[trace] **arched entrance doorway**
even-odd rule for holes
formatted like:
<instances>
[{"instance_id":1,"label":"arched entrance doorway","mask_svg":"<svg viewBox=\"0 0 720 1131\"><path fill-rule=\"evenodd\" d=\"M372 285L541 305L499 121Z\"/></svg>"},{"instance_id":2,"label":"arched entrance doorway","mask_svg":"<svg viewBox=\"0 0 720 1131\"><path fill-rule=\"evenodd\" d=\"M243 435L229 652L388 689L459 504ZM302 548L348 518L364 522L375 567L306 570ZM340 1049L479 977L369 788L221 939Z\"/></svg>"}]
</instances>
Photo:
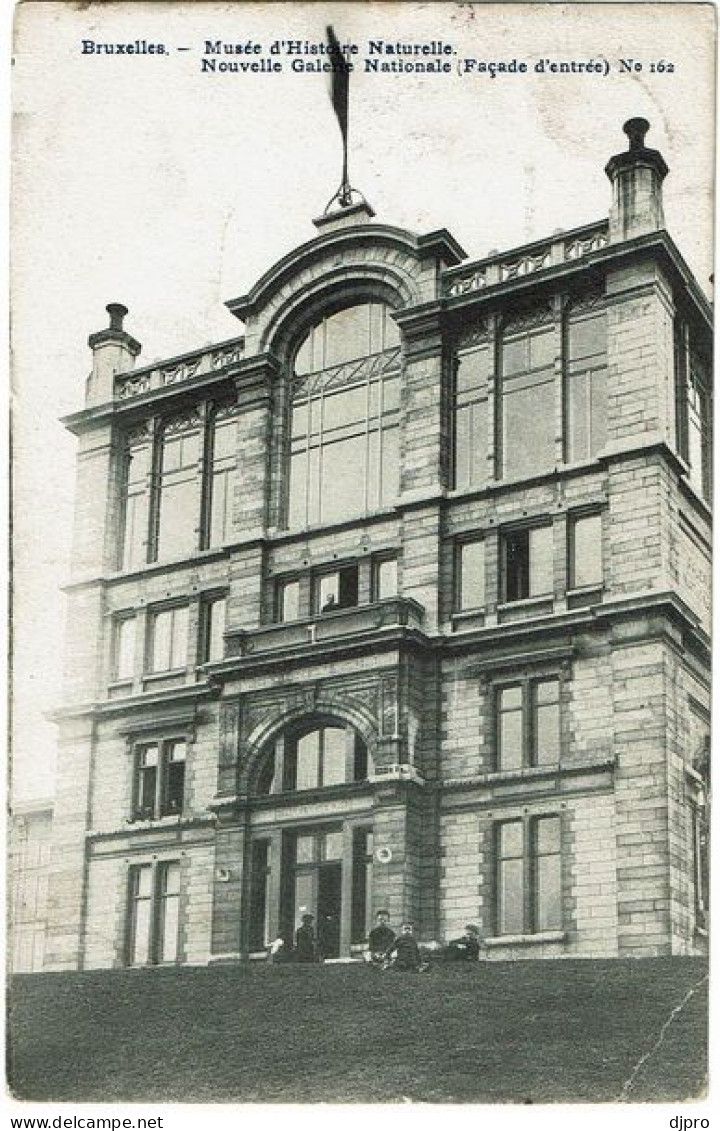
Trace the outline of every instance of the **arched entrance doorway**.
<instances>
[{"instance_id":1,"label":"arched entrance doorway","mask_svg":"<svg viewBox=\"0 0 720 1131\"><path fill-rule=\"evenodd\" d=\"M251 846L247 944L250 954L260 954L277 935L292 939L304 915L312 914L321 953L326 960L347 957L361 948L368 931L371 909L373 835L372 830L372 792L368 779L372 761L365 741L353 727L335 718L316 718L294 724L269 743L260 758L251 791L253 802L250 822Z\"/></svg>"}]
</instances>

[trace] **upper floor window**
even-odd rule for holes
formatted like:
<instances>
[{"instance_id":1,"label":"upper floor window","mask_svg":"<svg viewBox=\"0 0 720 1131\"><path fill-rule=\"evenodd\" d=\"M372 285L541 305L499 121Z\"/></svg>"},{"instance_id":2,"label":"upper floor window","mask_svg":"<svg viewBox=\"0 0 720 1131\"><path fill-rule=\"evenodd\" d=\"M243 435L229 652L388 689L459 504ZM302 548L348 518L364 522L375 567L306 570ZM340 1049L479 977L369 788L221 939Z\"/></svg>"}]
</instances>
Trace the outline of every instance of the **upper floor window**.
<instances>
[{"instance_id":1,"label":"upper floor window","mask_svg":"<svg viewBox=\"0 0 720 1131\"><path fill-rule=\"evenodd\" d=\"M334 724L328 724L288 733L275 741L261 768L257 789L258 794L263 795L286 791L305 790L362 781L368 776L368 750L362 738L350 727Z\"/></svg>"},{"instance_id":2,"label":"upper floor window","mask_svg":"<svg viewBox=\"0 0 720 1131\"><path fill-rule=\"evenodd\" d=\"M574 588L601 586L603 582L602 537L602 519L600 513L579 514L569 520L569 587Z\"/></svg>"},{"instance_id":3,"label":"upper floor window","mask_svg":"<svg viewBox=\"0 0 720 1131\"><path fill-rule=\"evenodd\" d=\"M400 348L397 328L390 316L389 308L378 302L351 307L323 318L311 331L296 354L291 410L291 441L288 500L288 522L291 527L302 527L370 513L393 503L399 490L399 418Z\"/></svg>"},{"instance_id":4,"label":"upper floor window","mask_svg":"<svg viewBox=\"0 0 720 1131\"><path fill-rule=\"evenodd\" d=\"M551 468L555 462L555 359L557 351L557 335L549 309L529 313L506 323L501 339L501 391L500 465L503 478L522 477Z\"/></svg>"},{"instance_id":5,"label":"upper floor window","mask_svg":"<svg viewBox=\"0 0 720 1131\"><path fill-rule=\"evenodd\" d=\"M509 531L502 538L502 600L509 602L553 593L553 531L552 524Z\"/></svg>"},{"instance_id":6,"label":"upper floor window","mask_svg":"<svg viewBox=\"0 0 720 1131\"><path fill-rule=\"evenodd\" d=\"M233 480L237 464L237 422L234 405L212 407L202 406L164 420L155 430L153 441L150 423L128 435L122 499L123 503L122 568L128 570L137 568L148 562L185 557L198 550L220 546L231 537L232 527Z\"/></svg>"},{"instance_id":7,"label":"upper floor window","mask_svg":"<svg viewBox=\"0 0 720 1131\"><path fill-rule=\"evenodd\" d=\"M454 486L459 489L484 484L488 477L488 386L494 370L491 347L484 324L460 338L454 357L453 415L454 463Z\"/></svg>"},{"instance_id":8,"label":"upper floor window","mask_svg":"<svg viewBox=\"0 0 720 1131\"><path fill-rule=\"evenodd\" d=\"M579 307L570 310L566 326L566 458L572 462L593 458L605 447L607 438L607 319L605 310Z\"/></svg>"},{"instance_id":9,"label":"upper floor window","mask_svg":"<svg viewBox=\"0 0 720 1131\"><path fill-rule=\"evenodd\" d=\"M148 660L147 668L150 672L157 673L185 667L187 662L188 644L188 605L181 605L158 611L152 614L149 623Z\"/></svg>"},{"instance_id":10,"label":"upper floor window","mask_svg":"<svg viewBox=\"0 0 720 1131\"><path fill-rule=\"evenodd\" d=\"M358 564L352 563L335 570L320 573L315 577L313 606L316 613L326 613L338 609L358 606Z\"/></svg>"},{"instance_id":11,"label":"upper floor window","mask_svg":"<svg viewBox=\"0 0 720 1131\"><path fill-rule=\"evenodd\" d=\"M224 659L224 635L226 624L226 610L227 602L225 596L215 596L203 599L200 611L200 640L199 655L200 663L214 662Z\"/></svg>"},{"instance_id":12,"label":"upper floor window","mask_svg":"<svg viewBox=\"0 0 720 1131\"><path fill-rule=\"evenodd\" d=\"M679 322L676 326L676 365L678 446L681 454L689 465L691 483L702 496L709 499L711 494L711 439L712 409L710 365L697 348L687 322Z\"/></svg>"},{"instance_id":13,"label":"upper floor window","mask_svg":"<svg viewBox=\"0 0 720 1131\"><path fill-rule=\"evenodd\" d=\"M377 559L374 563L372 582L372 592L373 600L381 600L396 596L398 592L398 563L395 557Z\"/></svg>"},{"instance_id":14,"label":"upper floor window","mask_svg":"<svg viewBox=\"0 0 720 1131\"><path fill-rule=\"evenodd\" d=\"M485 601L485 545L483 540L474 539L460 542L456 546L455 578L456 596L455 606L457 611L465 611L483 608Z\"/></svg>"},{"instance_id":15,"label":"upper floor window","mask_svg":"<svg viewBox=\"0 0 720 1131\"><path fill-rule=\"evenodd\" d=\"M135 672L135 655L136 621L135 616L122 616L115 623L113 678L118 681L132 680Z\"/></svg>"},{"instance_id":16,"label":"upper floor window","mask_svg":"<svg viewBox=\"0 0 720 1131\"><path fill-rule=\"evenodd\" d=\"M133 815L135 819L149 819L180 814L183 810L185 782L186 744L184 740L175 739L145 744L137 748L135 754L135 777L133 791Z\"/></svg>"},{"instance_id":17,"label":"upper floor window","mask_svg":"<svg viewBox=\"0 0 720 1131\"><path fill-rule=\"evenodd\" d=\"M560 713L559 680L555 678L528 680L497 689L497 769L501 771L511 771L533 766L556 765L560 758Z\"/></svg>"}]
</instances>

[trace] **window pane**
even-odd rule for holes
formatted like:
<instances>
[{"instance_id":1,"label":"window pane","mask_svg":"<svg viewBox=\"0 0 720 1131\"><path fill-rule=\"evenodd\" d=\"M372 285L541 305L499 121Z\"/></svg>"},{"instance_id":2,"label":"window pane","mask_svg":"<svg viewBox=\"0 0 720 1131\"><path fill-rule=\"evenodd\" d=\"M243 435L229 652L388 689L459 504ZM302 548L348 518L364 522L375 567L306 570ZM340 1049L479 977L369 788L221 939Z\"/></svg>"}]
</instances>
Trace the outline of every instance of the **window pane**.
<instances>
[{"instance_id":1,"label":"window pane","mask_svg":"<svg viewBox=\"0 0 720 1131\"><path fill-rule=\"evenodd\" d=\"M577 321L570 321L568 325L567 344L568 356L571 361L576 361L580 359L604 355L607 348L607 331L605 314Z\"/></svg>"},{"instance_id":2,"label":"window pane","mask_svg":"<svg viewBox=\"0 0 720 1131\"><path fill-rule=\"evenodd\" d=\"M224 655L224 634L226 622L226 599L220 599L206 604L207 627L206 659L211 662L221 661Z\"/></svg>"},{"instance_id":3,"label":"window pane","mask_svg":"<svg viewBox=\"0 0 720 1131\"><path fill-rule=\"evenodd\" d=\"M560 836L562 831L559 817L538 818L535 825L537 851L539 855L559 853L561 846Z\"/></svg>"},{"instance_id":4,"label":"window pane","mask_svg":"<svg viewBox=\"0 0 720 1131\"><path fill-rule=\"evenodd\" d=\"M365 464L366 438L362 435L323 446L321 517L324 523L363 513L365 509L365 486L366 468Z\"/></svg>"},{"instance_id":5,"label":"window pane","mask_svg":"<svg viewBox=\"0 0 720 1131\"><path fill-rule=\"evenodd\" d=\"M603 578L601 544L601 515L595 514L576 519L571 527L572 544L570 584L575 587L601 585Z\"/></svg>"},{"instance_id":6,"label":"window pane","mask_svg":"<svg viewBox=\"0 0 720 1131\"><path fill-rule=\"evenodd\" d=\"M522 859L501 861L499 872L499 903L498 928L500 934L522 934L524 922L523 909L523 864Z\"/></svg>"},{"instance_id":7,"label":"window pane","mask_svg":"<svg viewBox=\"0 0 720 1131\"><path fill-rule=\"evenodd\" d=\"M607 376L606 369L593 371L591 385L590 455L595 455L606 447L607 439Z\"/></svg>"},{"instance_id":8,"label":"window pane","mask_svg":"<svg viewBox=\"0 0 720 1131\"><path fill-rule=\"evenodd\" d=\"M299 605L300 585L298 580L293 580L281 584L279 592L279 604L278 619L282 622L293 621L299 619Z\"/></svg>"},{"instance_id":9,"label":"window pane","mask_svg":"<svg viewBox=\"0 0 720 1131\"><path fill-rule=\"evenodd\" d=\"M471 456L471 414L473 405L457 407L455 418L455 487L461 489L470 485L472 481L471 476L472 461Z\"/></svg>"},{"instance_id":10,"label":"window pane","mask_svg":"<svg viewBox=\"0 0 720 1131\"><path fill-rule=\"evenodd\" d=\"M399 493L399 429L395 427L391 428L384 427L381 434L382 439L380 497L380 506L391 506L396 500Z\"/></svg>"},{"instance_id":11,"label":"window pane","mask_svg":"<svg viewBox=\"0 0 720 1131\"><path fill-rule=\"evenodd\" d=\"M187 479L162 485L160 498L157 540L157 558L170 558L186 556L196 548L197 542L196 528L199 511L199 485L197 479Z\"/></svg>"},{"instance_id":12,"label":"window pane","mask_svg":"<svg viewBox=\"0 0 720 1131\"><path fill-rule=\"evenodd\" d=\"M230 471L225 470L213 473L211 489L210 525L209 536L209 547L221 546L230 537L232 499Z\"/></svg>"},{"instance_id":13,"label":"window pane","mask_svg":"<svg viewBox=\"0 0 720 1131\"><path fill-rule=\"evenodd\" d=\"M529 366L529 354L527 338L522 337L515 340L508 340L503 342L502 353L502 369L504 374L513 374L526 372Z\"/></svg>"},{"instance_id":14,"label":"window pane","mask_svg":"<svg viewBox=\"0 0 720 1131\"><path fill-rule=\"evenodd\" d=\"M149 497L147 489L142 489L129 491L125 503L125 512L122 563L122 569L127 570L135 569L146 563L149 513Z\"/></svg>"},{"instance_id":15,"label":"window pane","mask_svg":"<svg viewBox=\"0 0 720 1131\"><path fill-rule=\"evenodd\" d=\"M299 923L303 914L309 913L314 914L314 877L313 872L307 871L296 873L295 884L295 900L296 922Z\"/></svg>"},{"instance_id":16,"label":"window pane","mask_svg":"<svg viewBox=\"0 0 720 1131\"><path fill-rule=\"evenodd\" d=\"M397 560L393 558L381 561L377 563L376 572L376 599L382 599L392 597L396 595L398 590L397 577L398 572L397 567Z\"/></svg>"},{"instance_id":17,"label":"window pane","mask_svg":"<svg viewBox=\"0 0 720 1131\"><path fill-rule=\"evenodd\" d=\"M473 541L460 544L460 581L459 608L463 610L483 607L485 600L485 566L484 541Z\"/></svg>"},{"instance_id":18,"label":"window pane","mask_svg":"<svg viewBox=\"0 0 720 1131\"><path fill-rule=\"evenodd\" d=\"M546 368L553 365L557 351L555 329L549 329L530 336L529 349L531 369Z\"/></svg>"},{"instance_id":19,"label":"window pane","mask_svg":"<svg viewBox=\"0 0 720 1131\"><path fill-rule=\"evenodd\" d=\"M288 522L291 527L300 527L305 525L307 520L307 499L306 495L307 487L307 453L303 451L291 454L288 509Z\"/></svg>"},{"instance_id":20,"label":"window pane","mask_svg":"<svg viewBox=\"0 0 720 1131\"><path fill-rule=\"evenodd\" d=\"M322 784L326 786L345 783L346 778L346 751L347 733L345 729L333 727L323 729L323 780Z\"/></svg>"},{"instance_id":21,"label":"window pane","mask_svg":"<svg viewBox=\"0 0 720 1131\"><path fill-rule=\"evenodd\" d=\"M171 666L175 668L185 666L187 659L188 621L188 606L182 606L172 610L172 637Z\"/></svg>"},{"instance_id":22,"label":"window pane","mask_svg":"<svg viewBox=\"0 0 720 1131\"><path fill-rule=\"evenodd\" d=\"M530 574L529 595L534 596L553 592L553 526L534 527L529 531L530 567Z\"/></svg>"},{"instance_id":23,"label":"window pane","mask_svg":"<svg viewBox=\"0 0 720 1131\"><path fill-rule=\"evenodd\" d=\"M183 759L169 760L165 768L166 777L165 788L165 802L163 808L164 815L177 815L181 813L183 808L185 773L184 750L183 745Z\"/></svg>"},{"instance_id":24,"label":"window pane","mask_svg":"<svg viewBox=\"0 0 720 1131\"><path fill-rule=\"evenodd\" d=\"M585 372L570 376L568 384L568 456L571 461L577 461L589 458L591 450L590 411L590 374Z\"/></svg>"},{"instance_id":25,"label":"window pane","mask_svg":"<svg viewBox=\"0 0 720 1131\"><path fill-rule=\"evenodd\" d=\"M562 926L561 874L560 855L541 858L537 861L536 876L536 896L535 931L559 930Z\"/></svg>"},{"instance_id":26,"label":"window pane","mask_svg":"<svg viewBox=\"0 0 720 1131\"><path fill-rule=\"evenodd\" d=\"M517 686L502 689L500 696L500 703L502 711L520 709L522 705L522 688Z\"/></svg>"},{"instance_id":27,"label":"window pane","mask_svg":"<svg viewBox=\"0 0 720 1131\"><path fill-rule=\"evenodd\" d=\"M323 399L323 428L325 432L330 432L334 429L360 422L364 422L367 414L367 386L364 384L356 387L342 389L337 392L326 393Z\"/></svg>"},{"instance_id":28,"label":"window pane","mask_svg":"<svg viewBox=\"0 0 720 1131\"><path fill-rule=\"evenodd\" d=\"M152 642L150 670L154 672L170 669L172 622L172 611L166 611L155 614L152 623Z\"/></svg>"},{"instance_id":29,"label":"window pane","mask_svg":"<svg viewBox=\"0 0 720 1131\"><path fill-rule=\"evenodd\" d=\"M506 770L514 770L522 767L523 757L522 710L503 712L500 717L500 760L499 769Z\"/></svg>"},{"instance_id":30,"label":"window pane","mask_svg":"<svg viewBox=\"0 0 720 1131\"><path fill-rule=\"evenodd\" d=\"M216 421L214 428L213 451L213 457L215 461L223 459L235 459L237 447L237 423L235 419Z\"/></svg>"},{"instance_id":31,"label":"window pane","mask_svg":"<svg viewBox=\"0 0 720 1131\"><path fill-rule=\"evenodd\" d=\"M529 533L526 529L507 534L504 541L505 589L504 597L506 601L520 600L529 596Z\"/></svg>"},{"instance_id":32,"label":"window pane","mask_svg":"<svg viewBox=\"0 0 720 1131\"><path fill-rule=\"evenodd\" d=\"M133 964L146 964L149 959L149 955L151 911L151 899L140 899L135 902L134 908L133 941L131 960Z\"/></svg>"},{"instance_id":33,"label":"window pane","mask_svg":"<svg viewBox=\"0 0 720 1131\"><path fill-rule=\"evenodd\" d=\"M365 304L348 308L330 316L325 319L325 354L321 368L326 368L354 359L369 355L370 351L370 312L369 305Z\"/></svg>"},{"instance_id":34,"label":"window pane","mask_svg":"<svg viewBox=\"0 0 720 1131\"><path fill-rule=\"evenodd\" d=\"M554 446L554 382L550 380L523 388L511 383L505 384L503 399L503 474L507 477L519 477L552 467L555 461Z\"/></svg>"},{"instance_id":35,"label":"window pane","mask_svg":"<svg viewBox=\"0 0 720 1131\"><path fill-rule=\"evenodd\" d=\"M297 750L296 787L299 790L313 788L319 784L319 731L314 731L298 740Z\"/></svg>"},{"instance_id":36,"label":"window pane","mask_svg":"<svg viewBox=\"0 0 720 1131\"><path fill-rule=\"evenodd\" d=\"M323 837L322 859L327 861L332 860L341 859L343 855L343 835L342 831L327 832Z\"/></svg>"},{"instance_id":37,"label":"window pane","mask_svg":"<svg viewBox=\"0 0 720 1131\"><path fill-rule=\"evenodd\" d=\"M538 765L556 764L560 759L559 711L559 704L537 704L535 715L535 760Z\"/></svg>"},{"instance_id":38,"label":"window pane","mask_svg":"<svg viewBox=\"0 0 720 1131\"><path fill-rule=\"evenodd\" d=\"M118 680L131 678L134 672L135 634L135 617L123 619L117 623L116 658L116 665L115 676Z\"/></svg>"},{"instance_id":39,"label":"window pane","mask_svg":"<svg viewBox=\"0 0 720 1131\"><path fill-rule=\"evenodd\" d=\"M492 373L492 367L490 361L490 351L487 344L477 349L458 354L457 358L456 381L456 392L460 394L472 390L486 389L488 379Z\"/></svg>"},{"instance_id":40,"label":"window pane","mask_svg":"<svg viewBox=\"0 0 720 1131\"><path fill-rule=\"evenodd\" d=\"M296 839L296 863L312 863L315 859L315 841L316 839L314 835L298 835Z\"/></svg>"}]
</instances>

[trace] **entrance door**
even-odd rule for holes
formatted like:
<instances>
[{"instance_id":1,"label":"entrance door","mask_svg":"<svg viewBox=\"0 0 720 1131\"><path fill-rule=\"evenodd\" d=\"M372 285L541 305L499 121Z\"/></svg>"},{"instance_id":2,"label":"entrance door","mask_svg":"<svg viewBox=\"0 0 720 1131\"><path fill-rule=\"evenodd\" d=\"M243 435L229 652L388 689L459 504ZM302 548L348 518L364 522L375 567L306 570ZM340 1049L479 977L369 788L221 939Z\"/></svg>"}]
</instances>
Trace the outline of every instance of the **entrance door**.
<instances>
[{"instance_id":1,"label":"entrance door","mask_svg":"<svg viewBox=\"0 0 720 1131\"><path fill-rule=\"evenodd\" d=\"M320 952L324 958L339 958L340 950L341 903L342 867L341 862L321 864L318 868L317 879L317 927Z\"/></svg>"}]
</instances>

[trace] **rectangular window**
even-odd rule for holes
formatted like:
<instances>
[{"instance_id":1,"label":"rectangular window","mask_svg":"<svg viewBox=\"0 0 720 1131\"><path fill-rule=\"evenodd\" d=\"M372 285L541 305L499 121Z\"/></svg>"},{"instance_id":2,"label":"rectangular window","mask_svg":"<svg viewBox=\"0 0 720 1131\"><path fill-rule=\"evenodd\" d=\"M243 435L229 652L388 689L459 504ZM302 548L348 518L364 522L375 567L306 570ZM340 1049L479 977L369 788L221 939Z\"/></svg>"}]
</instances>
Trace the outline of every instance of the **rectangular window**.
<instances>
[{"instance_id":1,"label":"rectangular window","mask_svg":"<svg viewBox=\"0 0 720 1131\"><path fill-rule=\"evenodd\" d=\"M373 591L375 600L381 600L396 596L398 592L398 565L396 557L377 560L374 564L374 570Z\"/></svg>"},{"instance_id":2,"label":"rectangular window","mask_svg":"<svg viewBox=\"0 0 720 1131\"><path fill-rule=\"evenodd\" d=\"M601 586L603 582L602 539L602 524L601 515L597 513L570 518L569 527L569 584L571 588Z\"/></svg>"},{"instance_id":3,"label":"rectangular window","mask_svg":"<svg viewBox=\"0 0 720 1131\"><path fill-rule=\"evenodd\" d=\"M315 581L315 609L316 613L330 612L336 609L352 607L358 605L358 569L357 564L352 564L334 571L318 575Z\"/></svg>"},{"instance_id":4,"label":"rectangular window","mask_svg":"<svg viewBox=\"0 0 720 1131\"><path fill-rule=\"evenodd\" d=\"M137 569L148 561L149 514L152 450L149 435L145 430L141 430L136 438L129 437L125 458L124 479L122 494L122 546L120 566L125 571Z\"/></svg>"},{"instance_id":5,"label":"rectangular window","mask_svg":"<svg viewBox=\"0 0 720 1131\"><path fill-rule=\"evenodd\" d=\"M156 506L155 560L162 560L185 557L198 548L199 540L202 462L201 457L201 435L197 413L168 423L162 435L159 454L158 486Z\"/></svg>"},{"instance_id":6,"label":"rectangular window","mask_svg":"<svg viewBox=\"0 0 720 1131\"><path fill-rule=\"evenodd\" d=\"M558 678L528 680L498 688L496 694L497 750L496 766L499 771L515 771L526 767L558 765L560 758L560 687Z\"/></svg>"},{"instance_id":7,"label":"rectangular window","mask_svg":"<svg viewBox=\"0 0 720 1131\"><path fill-rule=\"evenodd\" d=\"M188 647L188 606L175 606L171 608L159 611L152 615L149 626L150 634L148 662L148 670L153 673L175 670L186 666Z\"/></svg>"},{"instance_id":8,"label":"rectangular window","mask_svg":"<svg viewBox=\"0 0 720 1131\"><path fill-rule=\"evenodd\" d=\"M226 611L227 603L225 597L218 597L213 599L208 599L203 602L201 609L201 630L200 663L217 662L224 658L224 633L226 625Z\"/></svg>"},{"instance_id":9,"label":"rectangular window","mask_svg":"<svg viewBox=\"0 0 720 1131\"><path fill-rule=\"evenodd\" d=\"M508 532L503 539L503 599L509 602L553 593L553 529L551 525L545 525Z\"/></svg>"},{"instance_id":10,"label":"rectangular window","mask_svg":"<svg viewBox=\"0 0 720 1131\"><path fill-rule=\"evenodd\" d=\"M170 739L159 743L145 744L136 748L133 814L135 820L146 820L181 814L183 809L185 786L186 741L179 739Z\"/></svg>"},{"instance_id":11,"label":"rectangular window","mask_svg":"<svg viewBox=\"0 0 720 1131\"><path fill-rule=\"evenodd\" d=\"M554 374L556 347L555 327L547 326L517 335L508 329L502 343L501 451L502 476L506 478L522 477L551 468L555 462L555 407Z\"/></svg>"},{"instance_id":12,"label":"rectangular window","mask_svg":"<svg viewBox=\"0 0 720 1131\"><path fill-rule=\"evenodd\" d=\"M488 387L493 371L492 357L489 343L485 341L467 349L458 349L455 358L453 426L454 436L454 485L456 490L484 484L488 477L487 459L488 453Z\"/></svg>"},{"instance_id":13,"label":"rectangular window","mask_svg":"<svg viewBox=\"0 0 720 1131\"><path fill-rule=\"evenodd\" d=\"M276 619L279 623L297 621L300 617L300 582L296 579L278 581L276 591Z\"/></svg>"},{"instance_id":14,"label":"rectangular window","mask_svg":"<svg viewBox=\"0 0 720 1131\"><path fill-rule=\"evenodd\" d=\"M211 453L208 479L209 501L206 512L206 546L211 547L221 546L231 538L232 528L233 486L237 461L237 418L222 413L215 416L211 429Z\"/></svg>"},{"instance_id":15,"label":"rectangular window","mask_svg":"<svg viewBox=\"0 0 720 1131\"><path fill-rule=\"evenodd\" d=\"M680 453L689 465L689 480L703 497L711 499L712 398L710 364L698 349L688 323L677 321L675 339L677 423L677 442Z\"/></svg>"},{"instance_id":16,"label":"rectangular window","mask_svg":"<svg viewBox=\"0 0 720 1131\"><path fill-rule=\"evenodd\" d=\"M596 311L583 316L579 313L569 317L566 330L566 459L571 462L592 459L605 447L607 439L607 319L604 311Z\"/></svg>"},{"instance_id":17,"label":"rectangular window","mask_svg":"<svg viewBox=\"0 0 720 1131\"><path fill-rule=\"evenodd\" d=\"M180 886L180 863L176 861L165 861L154 866L150 864L134 865L129 869L128 932L128 964L133 965L152 965L177 962L178 956L179 902Z\"/></svg>"},{"instance_id":18,"label":"rectangular window","mask_svg":"<svg viewBox=\"0 0 720 1131\"><path fill-rule=\"evenodd\" d=\"M132 680L135 670L135 643L136 621L135 616L119 618L115 623L114 659L113 668L113 678L118 681Z\"/></svg>"},{"instance_id":19,"label":"rectangular window","mask_svg":"<svg viewBox=\"0 0 720 1131\"><path fill-rule=\"evenodd\" d=\"M150 561L185 558L199 549L220 546L232 539L232 509L238 457L236 406L224 405L217 407L200 405L160 421L153 439L149 421L127 436L121 491L121 569L136 569Z\"/></svg>"},{"instance_id":20,"label":"rectangular window","mask_svg":"<svg viewBox=\"0 0 720 1131\"><path fill-rule=\"evenodd\" d=\"M554 815L506 821L496 825L496 935L523 935L562 930L562 908L561 824L559 816Z\"/></svg>"},{"instance_id":21,"label":"rectangular window","mask_svg":"<svg viewBox=\"0 0 720 1131\"><path fill-rule=\"evenodd\" d=\"M485 603L485 546L483 540L473 540L458 543L456 549L456 607L459 612L483 608Z\"/></svg>"}]
</instances>

